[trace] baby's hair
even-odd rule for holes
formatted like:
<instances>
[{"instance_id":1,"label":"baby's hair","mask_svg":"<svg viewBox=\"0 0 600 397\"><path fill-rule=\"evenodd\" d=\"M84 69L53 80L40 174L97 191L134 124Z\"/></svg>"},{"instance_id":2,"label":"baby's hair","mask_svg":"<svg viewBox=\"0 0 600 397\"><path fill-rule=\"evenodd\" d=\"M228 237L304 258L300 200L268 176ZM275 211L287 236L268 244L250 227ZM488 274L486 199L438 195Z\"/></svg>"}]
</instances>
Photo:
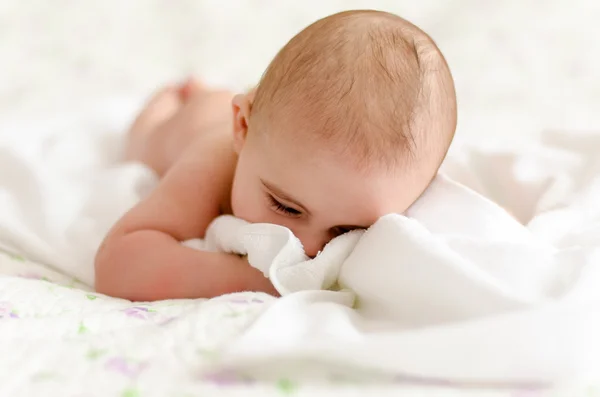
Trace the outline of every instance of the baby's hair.
<instances>
[{"instance_id":1,"label":"baby's hair","mask_svg":"<svg viewBox=\"0 0 600 397\"><path fill-rule=\"evenodd\" d=\"M258 86L252 107L251 128L270 125L276 131L286 122L294 122L295 138L304 142L314 142L321 146L328 143L340 154L355 160L362 169L377 165L391 168L416 162L434 162L435 172L428 172L432 178L439 167L453 138L456 125L456 98L451 74L444 58L432 39L417 27L396 15L383 12L364 10L338 13L315 22L291 39L280 51L268 67Z\"/></svg>"}]
</instances>

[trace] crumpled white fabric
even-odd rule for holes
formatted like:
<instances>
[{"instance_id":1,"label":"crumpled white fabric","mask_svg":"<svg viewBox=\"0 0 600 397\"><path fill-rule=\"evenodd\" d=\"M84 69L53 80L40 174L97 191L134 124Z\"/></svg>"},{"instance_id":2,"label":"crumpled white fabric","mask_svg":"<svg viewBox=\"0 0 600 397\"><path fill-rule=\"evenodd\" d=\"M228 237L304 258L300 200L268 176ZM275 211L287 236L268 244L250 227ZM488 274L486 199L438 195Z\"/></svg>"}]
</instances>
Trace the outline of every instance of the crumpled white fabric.
<instances>
[{"instance_id":1,"label":"crumpled white fabric","mask_svg":"<svg viewBox=\"0 0 600 397\"><path fill-rule=\"evenodd\" d=\"M283 296L297 291L330 289L337 283L358 297L357 309L366 316L395 321L410 326L433 324L526 307L544 300L554 269L548 265L554 251L550 245L537 243L530 232L495 204L440 174L416 205L408 211L407 216L392 214L383 217L367 231L355 231L336 238L314 259L307 258L300 242L286 227L267 224L251 224L231 216L218 217L208 228L206 240L191 240L184 244L200 249L230 252L247 255L250 264L264 273Z\"/></svg>"},{"instance_id":2,"label":"crumpled white fabric","mask_svg":"<svg viewBox=\"0 0 600 397\"><path fill-rule=\"evenodd\" d=\"M308 260L297 240L286 228L273 225L250 225L231 217L218 218L209 229L206 240L186 242L201 248L247 254L250 263L268 275L282 295L229 350L221 364L227 367L244 367L250 371L284 371L296 362L309 360L316 365L359 368L427 378L474 382L550 382L600 368L600 243L600 166L596 154L600 149L600 137L593 134L545 133L544 141L528 148L504 150L457 146L444 164L443 173L405 216L393 214L383 217L366 232L354 232L335 239L314 260ZM6 126L0 135L0 245L93 285L93 256L105 233L115 220L156 185L156 176L140 165L118 163L122 134L109 132L123 130L135 106L117 103L70 123L54 125L47 123L16 133Z\"/></svg>"},{"instance_id":3,"label":"crumpled white fabric","mask_svg":"<svg viewBox=\"0 0 600 397\"><path fill-rule=\"evenodd\" d=\"M560 249L549 242L538 237L505 210L481 195L443 175L439 175L418 202L410 208L406 215L390 214L383 217L365 232L355 231L339 237L330 242L316 258L310 259L305 255L301 244L288 229L278 225L251 224L231 216L218 217L209 227L206 240L192 240L184 244L201 249L231 252L247 255L251 265L260 270L269 278L282 295L300 291L329 289L335 286L352 292L358 300L356 308L364 316L384 320L391 320L409 327L422 326L468 319L518 309L524 309L566 297L578 285L581 269L595 267L584 262L595 257L597 247ZM564 228L564 223L553 222L555 227ZM587 291L588 296L595 296L595 291Z\"/></svg>"},{"instance_id":4,"label":"crumpled white fabric","mask_svg":"<svg viewBox=\"0 0 600 397\"><path fill-rule=\"evenodd\" d=\"M356 232L334 239L315 260L304 257L300 242L284 227L262 224L251 225L231 217L217 218L208 230L207 248L248 255L249 262L268 276L284 298L255 324L253 329L231 351L230 366L268 366L270 371L282 371L280 361L306 359L373 368L423 377L479 382L551 382L600 367L600 342L594 332L600 331L600 217L600 172L593 152L600 149L600 140L591 135L570 137L572 146L576 138L596 143L577 146L572 151L538 146L530 153L497 153L465 149L451 156L443 169L474 189L440 174L419 201L404 215L392 214L383 217L365 232ZM500 198L513 214L474 190L501 192ZM548 141L563 142L565 134L545 134ZM333 287L339 292L319 291Z\"/></svg>"}]
</instances>

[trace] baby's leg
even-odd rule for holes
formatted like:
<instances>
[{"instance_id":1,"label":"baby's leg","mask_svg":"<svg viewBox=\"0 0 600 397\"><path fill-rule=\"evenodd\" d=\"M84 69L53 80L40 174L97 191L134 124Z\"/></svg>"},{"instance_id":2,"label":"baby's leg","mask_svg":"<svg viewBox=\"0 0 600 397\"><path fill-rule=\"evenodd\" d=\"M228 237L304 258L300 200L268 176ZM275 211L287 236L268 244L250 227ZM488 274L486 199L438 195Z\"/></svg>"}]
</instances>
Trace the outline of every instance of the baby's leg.
<instances>
[{"instance_id":1,"label":"baby's leg","mask_svg":"<svg viewBox=\"0 0 600 397\"><path fill-rule=\"evenodd\" d=\"M140 161L152 168L160 175L164 174L198 135L211 132L226 133L231 133L231 102L232 94L225 91L210 91L194 80L190 79L182 85L166 87L151 98L130 128L125 158L128 161Z\"/></svg>"},{"instance_id":2,"label":"baby's leg","mask_svg":"<svg viewBox=\"0 0 600 397\"><path fill-rule=\"evenodd\" d=\"M172 118L183 105L182 98L179 92L179 88L175 86L167 86L155 93L147 102L130 127L128 133L128 139L126 147L125 156L125 161L143 161L147 138L154 133L158 127L162 125L168 120Z\"/></svg>"}]
</instances>

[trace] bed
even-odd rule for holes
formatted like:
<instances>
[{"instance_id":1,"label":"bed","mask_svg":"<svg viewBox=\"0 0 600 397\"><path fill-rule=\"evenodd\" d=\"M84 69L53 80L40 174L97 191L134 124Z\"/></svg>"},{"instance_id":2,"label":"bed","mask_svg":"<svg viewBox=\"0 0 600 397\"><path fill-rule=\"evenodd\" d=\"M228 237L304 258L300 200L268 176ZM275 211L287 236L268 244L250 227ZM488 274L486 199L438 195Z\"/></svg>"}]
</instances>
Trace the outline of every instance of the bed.
<instances>
[{"instance_id":1,"label":"bed","mask_svg":"<svg viewBox=\"0 0 600 397\"><path fill-rule=\"evenodd\" d=\"M153 176L136 164L115 170L123 130L149 90L162 80L170 81L193 67L211 82L240 89L254 81L284 39L315 18L345 7L377 7L397 12L426 28L446 53L456 79L460 103L459 141L469 141L476 137L493 147L497 137L539 141L537 134L549 126L575 131L599 126L597 86L592 83L598 58L581 37L596 38L597 6L584 0L566 7L558 0L539 5L513 1L485 5L459 1L401 2L397 1L305 2L298 6L271 1L238 3L237 7L224 7L221 2L180 1L178 8L144 1L71 3L68 7L8 1L0 21L11 33L4 42L1 103L3 112L0 137L0 396L122 397L228 395L255 396L315 395L480 397L597 396L600 385L597 369L570 376L552 388L538 383L466 382L352 368L317 366L312 362L293 361L284 375L261 367L252 359L247 366L223 366L223 358L231 359L231 350L278 300L261 294L243 293L206 300L135 303L95 294L90 258L104 229L137 200L136 193L154 183ZM571 173L586 167L588 177L597 171L590 161L569 153L599 147L597 134L573 134L542 135L554 144L552 151L520 148L520 158L542 160L550 174L562 175L557 166ZM528 220L535 209L512 194L529 182L525 179L501 188L489 183L478 183L479 192L489 194L521 220ZM106 213L101 200L87 201L90 196L104 197L109 191L120 206ZM500 182L492 163L478 153L469 157ZM580 346L594 364L599 345L593 341ZM526 193L533 197L548 186L530 184ZM443 361L440 355L440 368L458 367L458 360ZM597 231L587 231L588 244L597 246ZM554 186L559 196L571 188L560 181ZM211 38L221 36L233 45L227 48ZM551 240L555 237L541 226L535 231ZM118 187L129 186L133 175L141 182L130 190ZM133 100L114 96L121 92L137 94ZM231 62L231 53L239 54L246 62ZM589 330L598 325L594 316L588 316ZM274 17L291 23L271 26ZM543 365L549 358L541 354L538 362ZM110 98L108 102L95 103L102 96ZM506 161L501 152L493 161ZM546 339L550 332L533 336ZM553 207L552 199L541 206Z\"/></svg>"}]
</instances>

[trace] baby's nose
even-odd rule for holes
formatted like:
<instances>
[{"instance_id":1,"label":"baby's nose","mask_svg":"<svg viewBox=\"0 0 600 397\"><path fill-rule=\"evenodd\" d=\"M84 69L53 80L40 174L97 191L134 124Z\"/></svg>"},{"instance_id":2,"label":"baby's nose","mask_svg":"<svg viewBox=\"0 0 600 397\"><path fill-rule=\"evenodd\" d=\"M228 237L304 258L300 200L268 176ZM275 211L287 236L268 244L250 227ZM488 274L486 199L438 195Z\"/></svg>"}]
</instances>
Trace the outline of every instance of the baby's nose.
<instances>
[{"instance_id":1,"label":"baby's nose","mask_svg":"<svg viewBox=\"0 0 600 397\"><path fill-rule=\"evenodd\" d=\"M310 257L311 259L315 257L323 248L327 244L328 240L326 237L314 236L310 236L300 240L303 244L306 255Z\"/></svg>"}]
</instances>

